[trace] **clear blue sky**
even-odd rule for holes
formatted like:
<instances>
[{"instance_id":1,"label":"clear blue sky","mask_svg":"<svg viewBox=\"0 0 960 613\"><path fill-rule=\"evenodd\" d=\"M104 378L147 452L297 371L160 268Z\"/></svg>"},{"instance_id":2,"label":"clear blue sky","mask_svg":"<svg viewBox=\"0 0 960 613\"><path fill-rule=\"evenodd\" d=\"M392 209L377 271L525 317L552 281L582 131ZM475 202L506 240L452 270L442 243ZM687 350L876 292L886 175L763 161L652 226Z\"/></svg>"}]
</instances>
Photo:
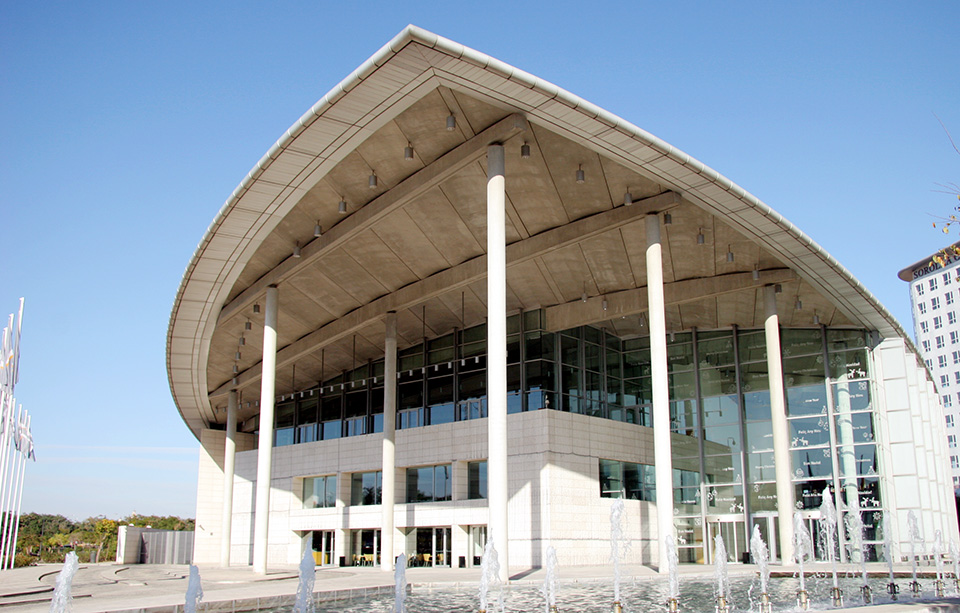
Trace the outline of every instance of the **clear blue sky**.
<instances>
[{"instance_id":1,"label":"clear blue sky","mask_svg":"<svg viewBox=\"0 0 960 613\"><path fill-rule=\"evenodd\" d=\"M960 161L934 116L935 112L960 140L960 59L956 40L960 4L948 2L652 3L553 2L537 10L518 2L462 5L458 3L247 2L7 2L0 4L0 316L15 310L19 296L27 297L18 399L32 412L38 460L28 468L23 509L80 518L100 514L195 514L197 442L180 419L169 393L165 368L165 337L170 310L183 271L210 221L246 173L300 115L410 22L543 77L627 119L718 170L783 214L847 266L910 329L907 289L895 272L951 240L931 228L931 214L948 214L957 199L937 191L937 183L960 182Z\"/></svg>"}]
</instances>

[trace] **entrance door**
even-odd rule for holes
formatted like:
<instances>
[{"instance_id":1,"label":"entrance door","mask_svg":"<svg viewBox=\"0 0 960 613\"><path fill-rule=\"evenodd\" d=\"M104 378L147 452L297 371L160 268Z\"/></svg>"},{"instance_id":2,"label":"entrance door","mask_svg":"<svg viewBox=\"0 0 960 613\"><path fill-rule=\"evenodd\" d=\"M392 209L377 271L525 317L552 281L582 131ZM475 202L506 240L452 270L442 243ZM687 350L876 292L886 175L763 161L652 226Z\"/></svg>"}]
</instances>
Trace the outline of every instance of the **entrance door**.
<instances>
[{"instance_id":1,"label":"entrance door","mask_svg":"<svg viewBox=\"0 0 960 613\"><path fill-rule=\"evenodd\" d=\"M470 546L471 558L471 566L481 566L483 552L487 541L487 526L470 526L469 531Z\"/></svg>"},{"instance_id":2,"label":"entrance door","mask_svg":"<svg viewBox=\"0 0 960 613\"><path fill-rule=\"evenodd\" d=\"M778 515L753 515L751 519L752 525L758 527L761 537L768 548L769 558L772 561L778 559L779 551ZM753 530L752 528L748 538L752 538Z\"/></svg>"},{"instance_id":3,"label":"entrance door","mask_svg":"<svg viewBox=\"0 0 960 613\"><path fill-rule=\"evenodd\" d=\"M315 562L318 565L324 566L333 564L334 548L334 531L313 531L312 536L312 546Z\"/></svg>"},{"instance_id":4,"label":"entrance door","mask_svg":"<svg viewBox=\"0 0 960 613\"><path fill-rule=\"evenodd\" d=\"M727 562L737 563L743 560L743 556L748 550L745 525L741 515L735 516L708 517L709 549L711 553L711 561L716 560L716 550L715 540L718 533L722 536L727 554Z\"/></svg>"},{"instance_id":5,"label":"entrance door","mask_svg":"<svg viewBox=\"0 0 960 613\"><path fill-rule=\"evenodd\" d=\"M434 528L416 528L416 554L412 566L450 566L451 550L451 527L438 527Z\"/></svg>"},{"instance_id":6,"label":"entrance door","mask_svg":"<svg viewBox=\"0 0 960 613\"><path fill-rule=\"evenodd\" d=\"M352 564L359 566L372 566L380 564L380 529L354 530L352 547L353 555Z\"/></svg>"}]
</instances>

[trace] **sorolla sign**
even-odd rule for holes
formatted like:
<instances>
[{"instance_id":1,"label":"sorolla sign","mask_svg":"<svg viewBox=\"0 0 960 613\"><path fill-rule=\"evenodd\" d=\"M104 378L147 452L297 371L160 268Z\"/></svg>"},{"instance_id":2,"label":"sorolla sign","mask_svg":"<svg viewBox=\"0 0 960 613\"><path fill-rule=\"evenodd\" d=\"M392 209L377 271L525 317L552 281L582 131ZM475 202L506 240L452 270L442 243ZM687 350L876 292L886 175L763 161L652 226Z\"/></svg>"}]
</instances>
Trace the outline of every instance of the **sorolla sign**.
<instances>
[{"instance_id":1,"label":"sorolla sign","mask_svg":"<svg viewBox=\"0 0 960 613\"><path fill-rule=\"evenodd\" d=\"M960 256L954 255L949 255L944 258L944 266L936 262L930 262L928 266L918 268L913 270L913 279L915 280L923 277L928 274L936 272L947 266L960 261Z\"/></svg>"}]
</instances>

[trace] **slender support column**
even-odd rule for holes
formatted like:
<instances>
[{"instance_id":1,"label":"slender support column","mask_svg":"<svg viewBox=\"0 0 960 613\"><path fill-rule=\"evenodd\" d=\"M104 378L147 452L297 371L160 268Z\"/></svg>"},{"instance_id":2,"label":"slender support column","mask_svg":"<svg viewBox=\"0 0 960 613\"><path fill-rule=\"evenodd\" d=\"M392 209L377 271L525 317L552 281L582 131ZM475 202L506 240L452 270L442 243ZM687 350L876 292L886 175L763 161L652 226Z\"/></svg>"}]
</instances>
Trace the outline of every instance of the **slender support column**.
<instances>
[{"instance_id":1,"label":"slender support column","mask_svg":"<svg viewBox=\"0 0 960 613\"><path fill-rule=\"evenodd\" d=\"M487 339L488 449L488 472L489 536L498 554L500 565L500 579L505 582L509 579L508 532L508 488L506 403L507 397L506 304L505 207L505 163L503 145L495 144L488 147L487 220L487 290L488 298Z\"/></svg>"},{"instance_id":2,"label":"slender support column","mask_svg":"<svg viewBox=\"0 0 960 613\"><path fill-rule=\"evenodd\" d=\"M276 361L278 305L278 290L276 286L269 286L266 291L265 318L263 348L258 450L254 537L254 550L253 565L255 573L266 574L267 566L269 516L270 505L269 501L271 484L274 425Z\"/></svg>"},{"instance_id":3,"label":"slender support column","mask_svg":"<svg viewBox=\"0 0 960 613\"><path fill-rule=\"evenodd\" d=\"M385 320L385 365L382 461L381 503L382 511L381 544L381 568L385 571L392 571L394 567L394 513L395 491L395 441L397 382L397 319L396 312L387 312Z\"/></svg>"},{"instance_id":4,"label":"slender support column","mask_svg":"<svg viewBox=\"0 0 960 613\"><path fill-rule=\"evenodd\" d=\"M223 494L221 530L221 567L230 567L232 527L232 512L233 490L235 471L236 436L238 401L238 394L237 390L231 390L229 394L227 411L223 474Z\"/></svg>"},{"instance_id":5,"label":"slender support column","mask_svg":"<svg viewBox=\"0 0 960 613\"><path fill-rule=\"evenodd\" d=\"M791 481L791 461L787 420L779 328L779 321L777 312L775 286L769 285L764 288L765 314L765 335L770 398L779 527L781 562L787 564L792 560L794 550L793 537L794 491Z\"/></svg>"},{"instance_id":6,"label":"slender support column","mask_svg":"<svg viewBox=\"0 0 960 613\"><path fill-rule=\"evenodd\" d=\"M662 574L668 573L666 535L674 533L673 481L666 337L665 308L663 285L662 255L659 215L647 215L646 220L646 263L650 335L655 467L658 529L658 571Z\"/></svg>"}]
</instances>

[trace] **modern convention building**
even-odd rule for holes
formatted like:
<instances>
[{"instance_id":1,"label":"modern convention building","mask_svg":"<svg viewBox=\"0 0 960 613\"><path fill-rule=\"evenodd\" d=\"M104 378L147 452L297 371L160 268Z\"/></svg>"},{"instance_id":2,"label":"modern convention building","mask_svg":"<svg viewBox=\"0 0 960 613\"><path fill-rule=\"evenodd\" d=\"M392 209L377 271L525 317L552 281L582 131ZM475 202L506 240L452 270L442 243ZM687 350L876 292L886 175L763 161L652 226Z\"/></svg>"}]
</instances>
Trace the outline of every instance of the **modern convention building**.
<instances>
[{"instance_id":1,"label":"modern convention building","mask_svg":"<svg viewBox=\"0 0 960 613\"><path fill-rule=\"evenodd\" d=\"M683 562L711 563L715 534L723 535L731 562L745 559L754 526L767 539L775 558L791 558L796 511L814 532L824 494L845 514L862 515L868 559L877 558L885 514L894 538L908 552L907 512L914 511L925 539L958 533L947 460L945 426L934 382L900 324L852 275L804 233L729 179L641 129L543 80L437 35L409 26L307 111L260 160L218 213L187 268L174 304L168 333L167 362L172 393L183 419L200 442L195 563L290 566L311 547L318 564L390 565L402 551L413 565L474 567L488 539L513 570L540 565L550 544L563 565L608 563L611 505L623 498L628 562L660 565L666 536L674 533Z\"/></svg>"},{"instance_id":2,"label":"modern convention building","mask_svg":"<svg viewBox=\"0 0 960 613\"><path fill-rule=\"evenodd\" d=\"M950 472L954 489L960 491L960 452L957 441L958 431L957 424L960 419L960 323L957 318L960 313L960 243L954 243L943 251L929 256L905 268L898 273L899 278L910 283L910 297L915 335L928 370L932 371L940 396L947 437ZM942 463L934 468L939 471L946 471L946 458L941 458ZM933 261L939 256L941 262Z\"/></svg>"}]
</instances>

